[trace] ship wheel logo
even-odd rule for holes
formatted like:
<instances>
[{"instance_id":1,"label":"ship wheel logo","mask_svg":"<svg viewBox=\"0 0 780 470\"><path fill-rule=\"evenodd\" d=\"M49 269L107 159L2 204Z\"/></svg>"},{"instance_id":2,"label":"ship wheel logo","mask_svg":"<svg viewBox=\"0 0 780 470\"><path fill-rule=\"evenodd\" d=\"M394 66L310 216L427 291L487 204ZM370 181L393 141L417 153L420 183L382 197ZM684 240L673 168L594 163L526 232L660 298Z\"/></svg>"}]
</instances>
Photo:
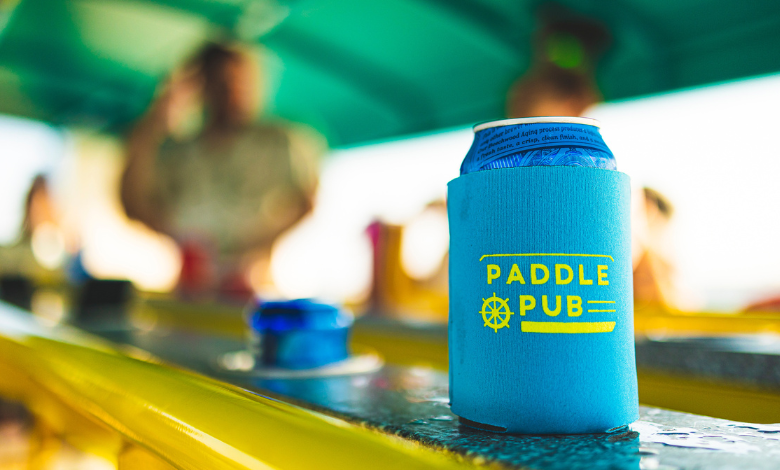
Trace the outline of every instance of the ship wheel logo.
<instances>
[{"instance_id":1,"label":"ship wheel logo","mask_svg":"<svg viewBox=\"0 0 780 470\"><path fill-rule=\"evenodd\" d=\"M487 299L483 299L483 304L481 312L485 327L490 327L497 333L498 329L509 327L509 320L513 312L511 312L507 303L509 299L498 298L494 292L493 296Z\"/></svg>"}]
</instances>

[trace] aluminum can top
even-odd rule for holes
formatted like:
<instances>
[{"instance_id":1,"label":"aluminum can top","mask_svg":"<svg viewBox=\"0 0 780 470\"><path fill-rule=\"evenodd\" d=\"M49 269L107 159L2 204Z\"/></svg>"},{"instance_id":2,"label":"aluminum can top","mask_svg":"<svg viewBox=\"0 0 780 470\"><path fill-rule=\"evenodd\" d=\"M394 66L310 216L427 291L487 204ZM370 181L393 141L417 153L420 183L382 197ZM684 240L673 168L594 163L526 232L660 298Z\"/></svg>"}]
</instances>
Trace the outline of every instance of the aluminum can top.
<instances>
[{"instance_id":1,"label":"aluminum can top","mask_svg":"<svg viewBox=\"0 0 780 470\"><path fill-rule=\"evenodd\" d=\"M594 119L573 117L534 117L493 121L479 124L474 127L475 138L471 148L461 166L460 174L464 175L472 172L504 168L535 166L574 166L617 170L615 158L599 133L600 123Z\"/></svg>"}]
</instances>

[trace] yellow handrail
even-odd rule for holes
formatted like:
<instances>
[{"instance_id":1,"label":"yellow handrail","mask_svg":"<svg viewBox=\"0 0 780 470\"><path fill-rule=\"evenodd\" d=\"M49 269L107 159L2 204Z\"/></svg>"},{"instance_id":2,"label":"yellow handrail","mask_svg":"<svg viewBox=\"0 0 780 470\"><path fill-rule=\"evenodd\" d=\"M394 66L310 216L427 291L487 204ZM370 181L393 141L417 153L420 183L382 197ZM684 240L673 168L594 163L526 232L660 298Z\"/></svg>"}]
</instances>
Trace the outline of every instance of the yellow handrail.
<instances>
[{"instance_id":1,"label":"yellow handrail","mask_svg":"<svg viewBox=\"0 0 780 470\"><path fill-rule=\"evenodd\" d=\"M743 334L763 334L767 333L780 334L780 312L738 312L730 313L708 312L686 312L667 309L659 306L638 304L635 308L634 319L635 332L638 334L676 336L723 336Z\"/></svg>"},{"instance_id":2,"label":"yellow handrail","mask_svg":"<svg viewBox=\"0 0 780 470\"><path fill-rule=\"evenodd\" d=\"M397 438L384 435L338 419L255 394L197 374L167 366L139 353L135 355L121 352L106 342L68 327L48 327L38 324L31 316L3 305L0 309L0 373L5 372L0 380L0 390L26 400L33 410L39 407L34 401L46 395L49 404L59 404L105 429L118 433L122 440L143 448L180 469L357 468L457 468L470 465L454 457Z\"/></svg>"}]
</instances>

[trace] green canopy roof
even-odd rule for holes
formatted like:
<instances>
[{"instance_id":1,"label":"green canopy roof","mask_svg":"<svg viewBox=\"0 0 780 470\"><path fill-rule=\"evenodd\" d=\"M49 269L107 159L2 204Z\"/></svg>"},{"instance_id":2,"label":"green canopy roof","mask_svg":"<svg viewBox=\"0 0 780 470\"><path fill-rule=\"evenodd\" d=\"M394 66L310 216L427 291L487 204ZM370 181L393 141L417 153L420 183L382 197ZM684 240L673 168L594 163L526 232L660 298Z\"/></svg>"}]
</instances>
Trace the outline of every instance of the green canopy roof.
<instances>
[{"instance_id":1,"label":"green canopy roof","mask_svg":"<svg viewBox=\"0 0 780 470\"><path fill-rule=\"evenodd\" d=\"M338 146L455 126L502 117L507 88L530 64L532 38L541 2L509 0L117 0L0 0L0 112L30 117L64 125L85 125L108 131L121 130L146 108L160 79L208 39L225 36L264 44L270 52L266 83L271 91L269 114L312 125L326 135L331 145ZM599 63L596 75L606 99L614 100L780 71L780 3L776 0L724 1L688 0L559 1L577 13L602 21L612 33L612 45Z\"/></svg>"}]
</instances>

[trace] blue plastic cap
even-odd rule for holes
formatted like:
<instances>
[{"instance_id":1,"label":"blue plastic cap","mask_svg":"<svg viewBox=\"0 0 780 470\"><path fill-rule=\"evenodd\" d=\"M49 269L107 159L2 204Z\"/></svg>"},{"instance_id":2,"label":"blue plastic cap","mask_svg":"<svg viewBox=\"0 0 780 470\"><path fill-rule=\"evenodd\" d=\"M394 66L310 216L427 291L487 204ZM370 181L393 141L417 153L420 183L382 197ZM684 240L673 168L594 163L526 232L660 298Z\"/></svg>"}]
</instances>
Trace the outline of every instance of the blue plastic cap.
<instances>
[{"instance_id":1,"label":"blue plastic cap","mask_svg":"<svg viewBox=\"0 0 780 470\"><path fill-rule=\"evenodd\" d=\"M260 361L263 365L291 369L304 369L318 367L349 358L347 344L349 329L353 322L353 316L346 311L333 305L317 302L310 299L295 299L297 300L259 302L250 319L250 326L260 337Z\"/></svg>"},{"instance_id":2,"label":"blue plastic cap","mask_svg":"<svg viewBox=\"0 0 780 470\"><path fill-rule=\"evenodd\" d=\"M280 332L292 330L329 330L343 328L347 328L353 324L353 318L349 313L333 305L316 302L310 299L297 299L286 301L276 301L260 302L251 318L251 327L259 333L270 332Z\"/></svg>"}]
</instances>

